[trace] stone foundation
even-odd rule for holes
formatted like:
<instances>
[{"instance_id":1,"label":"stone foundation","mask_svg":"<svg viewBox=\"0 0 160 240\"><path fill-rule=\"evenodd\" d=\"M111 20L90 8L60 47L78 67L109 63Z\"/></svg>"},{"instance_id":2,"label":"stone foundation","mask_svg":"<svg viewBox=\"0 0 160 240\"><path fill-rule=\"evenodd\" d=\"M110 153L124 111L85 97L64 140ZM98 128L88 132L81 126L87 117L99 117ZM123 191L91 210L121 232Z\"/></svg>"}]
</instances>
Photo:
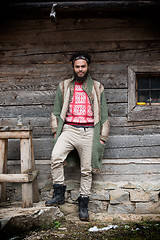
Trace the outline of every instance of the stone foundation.
<instances>
[{"instance_id":1,"label":"stone foundation","mask_svg":"<svg viewBox=\"0 0 160 240\"><path fill-rule=\"evenodd\" d=\"M160 204L159 199L160 183L154 182L143 183L121 182L115 183L93 182L92 188L92 192L90 198L89 209L91 212L113 214L160 214ZM73 203L77 200L79 193L78 189L79 189L78 183L68 181L66 185L67 185L66 201L69 203Z\"/></svg>"},{"instance_id":2,"label":"stone foundation","mask_svg":"<svg viewBox=\"0 0 160 240\"><path fill-rule=\"evenodd\" d=\"M160 214L160 203L159 199L160 189L160 183L156 182L111 182L101 182L93 181L92 188L91 196L90 197L89 210L94 213L121 214ZM67 187L66 194L66 203L77 204L77 199L79 195L79 181L70 181L70 180L66 182ZM39 184L40 200L45 201L51 198L53 193L52 185L50 179L46 182ZM16 186L16 184L13 184L7 188L8 194L7 193L9 202L21 201L21 185Z\"/></svg>"}]
</instances>

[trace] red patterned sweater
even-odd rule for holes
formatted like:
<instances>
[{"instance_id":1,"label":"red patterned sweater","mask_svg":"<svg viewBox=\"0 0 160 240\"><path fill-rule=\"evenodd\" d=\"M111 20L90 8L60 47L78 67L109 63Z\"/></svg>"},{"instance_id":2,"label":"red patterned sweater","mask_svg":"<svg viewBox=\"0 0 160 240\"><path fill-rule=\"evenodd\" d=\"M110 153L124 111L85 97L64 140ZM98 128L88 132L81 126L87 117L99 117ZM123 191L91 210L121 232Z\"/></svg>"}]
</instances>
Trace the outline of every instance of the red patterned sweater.
<instances>
[{"instance_id":1,"label":"red patterned sweater","mask_svg":"<svg viewBox=\"0 0 160 240\"><path fill-rule=\"evenodd\" d=\"M84 83L77 83L76 81L74 89L74 93L71 101L69 107L69 109L66 116L66 123L72 125L78 125L89 126L93 126L94 124L94 119L92 110L91 106L90 101L86 92L82 89L82 84Z\"/></svg>"}]
</instances>

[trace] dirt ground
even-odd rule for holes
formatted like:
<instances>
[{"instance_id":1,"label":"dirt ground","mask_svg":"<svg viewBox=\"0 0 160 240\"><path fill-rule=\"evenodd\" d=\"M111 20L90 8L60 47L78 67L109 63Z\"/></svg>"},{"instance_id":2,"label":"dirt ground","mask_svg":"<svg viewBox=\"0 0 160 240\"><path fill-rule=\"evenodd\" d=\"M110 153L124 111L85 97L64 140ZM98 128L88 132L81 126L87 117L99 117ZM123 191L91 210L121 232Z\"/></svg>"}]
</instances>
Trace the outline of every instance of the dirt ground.
<instances>
[{"instance_id":1,"label":"dirt ground","mask_svg":"<svg viewBox=\"0 0 160 240\"><path fill-rule=\"evenodd\" d=\"M74 240L89 240L94 239L117 240L160 240L160 222L151 222L129 223L105 223L92 221L90 222L85 222L77 221L79 222L71 221L61 220L59 221L55 221L50 225L46 225L39 229L30 232L20 236L16 238L10 238L10 240L22 239L27 240L54 240L58 239L67 240L67 239ZM109 225L110 229L106 231L105 227L108 227ZM92 231L90 230L98 230L96 231Z\"/></svg>"}]
</instances>

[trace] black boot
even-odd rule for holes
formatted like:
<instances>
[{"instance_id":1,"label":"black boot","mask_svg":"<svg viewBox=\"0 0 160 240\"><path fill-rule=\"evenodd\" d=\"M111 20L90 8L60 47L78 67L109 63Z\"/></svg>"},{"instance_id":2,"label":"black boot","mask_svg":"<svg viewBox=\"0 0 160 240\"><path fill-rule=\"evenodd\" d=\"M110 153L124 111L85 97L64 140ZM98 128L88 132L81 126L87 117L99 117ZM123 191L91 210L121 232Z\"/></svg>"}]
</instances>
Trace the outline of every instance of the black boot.
<instances>
[{"instance_id":1,"label":"black boot","mask_svg":"<svg viewBox=\"0 0 160 240\"><path fill-rule=\"evenodd\" d=\"M48 206L54 206L61 205L65 203L65 194L66 186L58 184L54 184L53 187L54 190L53 197L51 200L45 202L45 205Z\"/></svg>"},{"instance_id":2,"label":"black boot","mask_svg":"<svg viewBox=\"0 0 160 240\"><path fill-rule=\"evenodd\" d=\"M79 206L79 219L83 221L89 221L88 206L89 201L89 197L85 197L81 196L78 198Z\"/></svg>"}]
</instances>

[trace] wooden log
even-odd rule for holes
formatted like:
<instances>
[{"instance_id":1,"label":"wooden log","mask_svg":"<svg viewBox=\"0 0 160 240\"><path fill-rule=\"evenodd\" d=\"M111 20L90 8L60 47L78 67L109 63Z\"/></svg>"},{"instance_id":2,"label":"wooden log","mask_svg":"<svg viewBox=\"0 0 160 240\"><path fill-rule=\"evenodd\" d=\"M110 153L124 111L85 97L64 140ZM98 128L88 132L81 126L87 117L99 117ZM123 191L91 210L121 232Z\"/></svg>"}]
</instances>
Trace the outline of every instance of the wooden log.
<instances>
[{"instance_id":1,"label":"wooden log","mask_svg":"<svg viewBox=\"0 0 160 240\"><path fill-rule=\"evenodd\" d=\"M32 167L31 154L31 148L29 139L21 139L20 142L21 161L21 172L22 174L26 172L27 171L31 171ZM22 183L22 207L24 208L28 207L32 207L33 203L33 194L32 183Z\"/></svg>"},{"instance_id":2,"label":"wooden log","mask_svg":"<svg viewBox=\"0 0 160 240\"><path fill-rule=\"evenodd\" d=\"M91 28L88 22L85 26L85 22L80 24L80 28L75 25L74 27L65 27L62 22L61 28L55 26L46 19L27 20L15 21L14 24L12 20L5 20L4 27L1 23L2 34L1 35L1 41L5 42L7 37L10 42L13 38L17 42L24 43L28 42L33 43L39 43L40 38L42 43L47 43L49 46L51 41L59 43L63 41L68 42L72 41L72 43L76 44L80 42L92 42L96 40L96 42L113 41L119 40L117 41L146 40L159 40L159 35L158 31L153 33L153 31L151 32L155 23L155 22L148 21L145 19L141 19L141 23L138 23L138 19L128 26L128 19L114 21L113 19L107 19L106 20L102 19L98 21L95 17L90 23L93 21L94 27ZM69 19L68 24L73 23L74 19ZM53 34L48 34L48 30L52 30ZM64 28L65 30L65 39L64 36ZM28 33L32 32L32 34Z\"/></svg>"},{"instance_id":3,"label":"wooden log","mask_svg":"<svg viewBox=\"0 0 160 240\"><path fill-rule=\"evenodd\" d=\"M159 155L159 144L160 134L156 134L136 135L135 134L131 135L126 135L122 134L124 135L118 135L114 136L110 135L105 149L104 157L109 158L122 158L126 159L127 158L146 158L147 156L154 157L158 157ZM47 136L49 137L44 136L41 138L34 138L33 142L34 144L34 151L35 159L50 159L51 154L53 146L53 135L51 136ZM13 160L19 159L19 149L18 140L12 140L9 142L8 159Z\"/></svg>"},{"instance_id":4,"label":"wooden log","mask_svg":"<svg viewBox=\"0 0 160 240\"><path fill-rule=\"evenodd\" d=\"M53 109L53 105L30 105L28 106L12 106L0 107L1 118L6 117L6 116L12 118L17 118L18 115L22 115L22 119L23 121L23 117L42 117L47 116L45 117L50 117L51 113L51 112Z\"/></svg>"},{"instance_id":5,"label":"wooden log","mask_svg":"<svg viewBox=\"0 0 160 240\"><path fill-rule=\"evenodd\" d=\"M7 132L0 131L0 138L3 139L15 139L13 138L20 139L25 139L29 138L29 131L25 131L21 130L20 131L16 130L18 131L5 131Z\"/></svg>"},{"instance_id":6,"label":"wooden log","mask_svg":"<svg viewBox=\"0 0 160 240\"><path fill-rule=\"evenodd\" d=\"M156 121L154 120L160 121L160 106L143 106L145 107L139 106L135 106L135 107L128 115L128 120L131 121L153 121L151 120Z\"/></svg>"},{"instance_id":7,"label":"wooden log","mask_svg":"<svg viewBox=\"0 0 160 240\"><path fill-rule=\"evenodd\" d=\"M39 199L38 186L37 178L34 178L32 184L33 198L33 202L39 202ZM32 136L32 132L30 132L30 139L31 153L32 168L32 170L35 170L35 161L34 156L33 143Z\"/></svg>"},{"instance_id":8,"label":"wooden log","mask_svg":"<svg viewBox=\"0 0 160 240\"><path fill-rule=\"evenodd\" d=\"M8 140L6 139L0 139L0 174L6 174L7 172L7 154ZM0 201L5 201L6 199L6 183L1 183L0 186Z\"/></svg>"},{"instance_id":9,"label":"wooden log","mask_svg":"<svg viewBox=\"0 0 160 240\"><path fill-rule=\"evenodd\" d=\"M0 92L0 105L3 106L8 105L6 106L27 105L33 105L38 103L47 105L48 104L54 104L55 91L11 91L13 92L7 91L9 92ZM109 103L110 103L117 102L115 103L122 102L127 102L127 89L106 89L105 91L108 104Z\"/></svg>"},{"instance_id":10,"label":"wooden log","mask_svg":"<svg viewBox=\"0 0 160 240\"><path fill-rule=\"evenodd\" d=\"M29 183L33 181L35 181L33 180L37 177L38 173L38 170L36 170L29 173L23 174L0 174L0 181L1 183L8 182L23 183Z\"/></svg>"}]
</instances>

